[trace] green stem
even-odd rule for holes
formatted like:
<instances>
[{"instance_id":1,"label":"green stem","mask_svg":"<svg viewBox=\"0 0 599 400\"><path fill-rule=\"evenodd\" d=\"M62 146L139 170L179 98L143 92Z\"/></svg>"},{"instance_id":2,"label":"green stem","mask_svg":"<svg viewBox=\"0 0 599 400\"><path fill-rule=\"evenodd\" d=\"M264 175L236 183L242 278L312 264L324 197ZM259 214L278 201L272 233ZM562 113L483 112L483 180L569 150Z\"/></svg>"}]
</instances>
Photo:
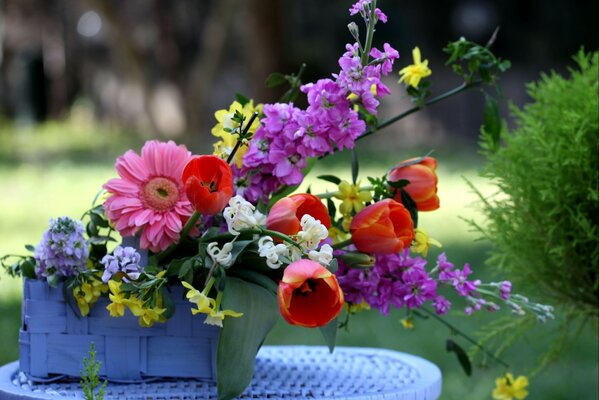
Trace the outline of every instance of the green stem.
<instances>
[{"instance_id":1,"label":"green stem","mask_svg":"<svg viewBox=\"0 0 599 400\"><path fill-rule=\"evenodd\" d=\"M229 165L231 163L236 153L242 144L251 126L254 121L258 116L258 112L254 112L251 117L249 121L246 125L243 131L244 132L240 132L239 137L232 151L229 155L226 161Z\"/></svg>"},{"instance_id":2,"label":"green stem","mask_svg":"<svg viewBox=\"0 0 599 400\"><path fill-rule=\"evenodd\" d=\"M354 243L353 242L351 239L347 239L347 240L337 243L332 246L333 249L340 249L348 246Z\"/></svg>"},{"instance_id":3,"label":"green stem","mask_svg":"<svg viewBox=\"0 0 599 400\"><path fill-rule=\"evenodd\" d=\"M278 238L300 249L301 249L300 244L295 241L290 237L284 234L279 232L266 229L258 228L260 229L247 229L241 230L242 233L257 234L262 234Z\"/></svg>"},{"instance_id":4,"label":"green stem","mask_svg":"<svg viewBox=\"0 0 599 400\"><path fill-rule=\"evenodd\" d=\"M428 314L439 322L448 327L451 331L460 336L478 348L487 355L498 363L502 365L507 369L510 368L509 364L500 359L490 352L483 346L475 340L433 312L424 307L420 309Z\"/></svg>"},{"instance_id":5,"label":"green stem","mask_svg":"<svg viewBox=\"0 0 599 400\"><path fill-rule=\"evenodd\" d=\"M342 193L338 191L334 192L330 192L317 194L315 196L320 198L321 199L328 199L333 198L337 195ZM358 188L358 191L371 191L375 188L372 186L366 186Z\"/></svg>"},{"instance_id":6,"label":"green stem","mask_svg":"<svg viewBox=\"0 0 599 400\"><path fill-rule=\"evenodd\" d=\"M482 81L476 81L468 83L464 82L459 86L451 90L431 99L427 101L421 106L416 106L401 113L389 119L382 122L372 129L367 131L359 137L358 137L356 141L364 138L369 136L382 129L404 118L409 115L418 111L423 107L432 105L450 97L482 83Z\"/></svg>"},{"instance_id":7,"label":"green stem","mask_svg":"<svg viewBox=\"0 0 599 400\"><path fill-rule=\"evenodd\" d=\"M201 215L201 214L194 210L194 213L189 219L183 228L178 242L171 245L163 252L158 255L158 261L161 261L168 257L183 240L188 234L195 224Z\"/></svg>"},{"instance_id":8,"label":"green stem","mask_svg":"<svg viewBox=\"0 0 599 400\"><path fill-rule=\"evenodd\" d=\"M373 0L370 4L370 13L368 29L366 35L366 40L364 49L361 58L361 62L362 66L366 66L368 63L369 54L371 49L374 35L374 29L376 18L376 0Z\"/></svg>"}]
</instances>

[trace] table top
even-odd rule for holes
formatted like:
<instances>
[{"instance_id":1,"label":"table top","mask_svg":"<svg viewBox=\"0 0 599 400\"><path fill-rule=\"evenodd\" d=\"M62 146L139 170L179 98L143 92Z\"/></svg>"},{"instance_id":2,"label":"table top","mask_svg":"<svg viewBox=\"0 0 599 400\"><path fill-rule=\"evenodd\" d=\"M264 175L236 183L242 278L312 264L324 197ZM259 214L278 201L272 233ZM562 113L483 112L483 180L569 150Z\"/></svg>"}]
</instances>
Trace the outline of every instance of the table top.
<instances>
[{"instance_id":1,"label":"table top","mask_svg":"<svg viewBox=\"0 0 599 400\"><path fill-rule=\"evenodd\" d=\"M238 399L366 399L437 400L441 392L441 372L435 365L419 357L390 350L352 347L337 347L332 355L326 347L306 346L264 346L258 354L252 383ZM143 399L180 400L217 399L215 384L191 379L171 379L131 384L108 383L105 400L139 400ZM33 383L18 371L18 361L0 367L0 400L47 399L84 399L77 381L60 381L48 383Z\"/></svg>"}]
</instances>

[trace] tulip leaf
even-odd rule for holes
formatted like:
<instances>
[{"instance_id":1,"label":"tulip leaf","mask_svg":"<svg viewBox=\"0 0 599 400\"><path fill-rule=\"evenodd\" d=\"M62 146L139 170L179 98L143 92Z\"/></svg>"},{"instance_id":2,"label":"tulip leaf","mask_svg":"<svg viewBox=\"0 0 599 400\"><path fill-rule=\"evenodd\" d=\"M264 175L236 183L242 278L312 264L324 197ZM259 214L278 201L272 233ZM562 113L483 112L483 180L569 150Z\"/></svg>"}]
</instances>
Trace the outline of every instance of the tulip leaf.
<instances>
[{"instance_id":1,"label":"tulip leaf","mask_svg":"<svg viewBox=\"0 0 599 400\"><path fill-rule=\"evenodd\" d=\"M217 376L218 400L224 400L233 399L244 391L251 381L254 369L255 358L260 347L268 333L274 325L279 315L276 296L262 287L234 277L227 277L226 291L224 292L222 305L223 309L228 309L245 314L240 318L227 317L223 322L223 327L220 334L217 353Z\"/></svg>"},{"instance_id":2,"label":"tulip leaf","mask_svg":"<svg viewBox=\"0 0 599 400\"><path fill-rule=\"evenodd\" d=\"M426 158L430 156L434 151L435 150L430 150L428 153L423 156L402 162L396 165L393 169L401 168L404 167L417 164L421 162Z\"/></svg>"},{"instance_id":3,"label":"tulip leaf","mask_svg":"<svg viewBox=\"0 0 599 400\"><path fill-rule=\"evenodd\" d=\"M335 185L339 185L341 183L341 179L336 176L332 175L320 175L316 178L335 184Z\"/></svg>"},{"instance_id":4,"label":"tulip leaf","mask_svg":"<svg viewBox=\"0 0 599 400\"><path fill-rule=\"evenodd\" d=\"M410 213L415 229L418 225L418 214L417 205L416 203L404 188L400 189L401 195L401 199L403 204Z\"/></svg>"},{"instance_id":5,"label":"tulip leaf","mask_svg":"<svg viewBox=\"0 0 599 400\"><path fill-rule=\"evenodd\" d=\"M329 349L330 353L333 353L335 346L338 327L338 318L335 318L326 325L319 328L321 333L322 334L326 344Z\"/></svg>"},{"instance_id":6,"label":"tulip leaf","mask_svg":"<svg viewBox=\"0 0 599 400\"><path fill-rule=\"evenodd\" d=\"M231 251L232 258L231 265L233 265L245 249L251 244L257 242L254 240L238 240L234 242L233 243L233 247Z\"/></svg>"},{"instance_id":7,"label":"tulip leaf","mask_svg":"<svg viewBox=\"0 0 599 400\"><path fill-rule=\"evenodd\" d=\"M464 349L451 339L447 339L446 344L446 350L449 352L453 352L455 353L460 364L466 375L471 376L472 370L472 366L470 361Z\"/></svg>"}]
</instances>

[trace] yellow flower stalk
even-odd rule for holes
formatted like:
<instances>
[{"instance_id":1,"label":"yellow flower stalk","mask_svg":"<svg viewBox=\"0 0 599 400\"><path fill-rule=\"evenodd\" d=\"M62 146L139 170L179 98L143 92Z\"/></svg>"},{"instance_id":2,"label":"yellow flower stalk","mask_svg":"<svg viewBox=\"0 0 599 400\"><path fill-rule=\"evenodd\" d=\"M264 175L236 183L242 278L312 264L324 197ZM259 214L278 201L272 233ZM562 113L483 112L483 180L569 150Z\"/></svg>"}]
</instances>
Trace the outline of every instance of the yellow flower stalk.
<instances>
[{"instance_id":1,"label":"yellow flower stalk","mask_svg":"<svg viewBox=\"0 0 599 400\"><path fill-rule=\"evenodd\" d=\"M163 322L167 319L163 315L167 308L162 308L158 305L152 308L146 307L142 301L136 297L133 296L128 299L126 299L125 304L127 305L134 316L139 317L138 321L141 327L150 327L156 322Z\"/></svg>"},{"instance_id":2,"label":"yellow flower stalk","mask_svg":"<svg viewBox=\"0 0 599 400\"><path fill-rule=\"evenodd\" d=\"M82 316L85 316L89 314L90 308L99 298L102 294L106 292L108 288L101 280L92 280L83 283L82 285L78 286L73 289L73 295L75 299Z\"/></svg>"},{"instance_id":3,"label":"yellow flower stalk","mask_svg":"<svg viewBox=\"0 0 599 400\"><path fill-rule=\"evenodd\" d=\"M429 248L433 246L441 248L442 244L436 240L429 237L427 233L423 230L419 228L416 228L415 231L414 241L411 247L411 249L413 252L422 254L425 258L427 256Z\"/></svg>"},{"instance_id":4,"label":"yellow flower stalk","mask_svg":"<svg viewBox=\"0 0 599 400\"><path fill-rule=\"evenodd\" d=\"M407 317L400 320L400 321L404 329L409 330L413 330L414 328L414 323L413 318L409 317Z\"/></svg>"},{"instance_id":5,"label":"yellow flower stalk","mask_svg":"<svg viewBox=\"0 0 599 400\"><path fill-rule=\"evenodd\" d=\"M342 242L350 238L350 235L347 233L334 226L331 226L328 231L329 232L329 236L332 240L334 244Z\"/></svg>"},{"instance_id":6,"label":"yellow flower stalk","mask_svg":"<svg viewBox=\"0 0 599 400\"><path fill-rule=\"evenodd\" d=\"M217 311L211 310L210 314L206 316L205 324L217 326L222 327L223 325L223 321L225 317L239 317L243 316L243 313L236 312L232 310L223 310Z\"/></svg>"},{"instance_id":7,"label":"yellow flower stalk","mask_svg":"<svg viewBox=\"0 0 599 400\"><path fill-rule=\"evenodd\" d=\"M526 388L529 384L528 379L524 376L519 376L515 380L511 373L506 373L504 377L498 378L496 380L496 388L493 390L492 395L494 400L511 400L515 399L520 400L525 399L528 395Z\"/></svg>"},{"instance_id":8,"label":"yellow flower stalk","mask_svg":"<svg viewBox=\"0 0 599 400\"><path fill-rule=\"evenodd\" d=\"M359 181L355 186L346 181L342 181L338 186L339 191L333 196L342 201L339 209L342 215L350 215L352 211L359 212L365 207L365 203L372 200L371 192L366 190L360 192Z\"/></svg>"},{"instance_id":9,"label":"yellow flower stalk","mask_svg":"<svg viewBox=\"0 0 599 400\"><path fill-rule=\"evenodd\" d=\"M182 281L182 285L189 290L187 291L186 297L191 303L196 305L197 308L191 308L192 315L195 315L199 313L210 314L214 309L216 302L214 299L210 298L203 292L201 292L188 283L189 282Z\"/></svg>"},{"instance_id":10,"label":"yellow flower stalk","mask_svg":"<svg viewBox=\"0 0 599 400\"><path fill-rule=\"evenodd\" d=\"M109 298L111 302L106 308L110 313L110 317L120 317L124 316L126 305L126 299L123 295L120 290L121 282L109 280L108 284L111 294L109 294Z\"/></svg>"},{"instance_id":11,"label":"yellow flower stalk","mask_svg":"<svg viewBox=\"0 0 599 400\"><path fill-rule=\"evenodd\" d=\"M399 71L400 77L398 83L404 82L408 85L417 88L419 84L421 79L430 76L432 73L431 69L428 66L428 60L421 61L421 54L419 48L415 47L412 52L414 64L408 66Z\"/></svg>"},{"instance_id":12,"label":"yellow flower stalk","mask_svg":"<svg viewBox=\"0 0 599 400\"><path fill-rule=\"evenodd\" d=\"M254 112L262 113L262 104L254 105L253 101L251 100L243 106L237 101L233 102L229 108L216 111L215 116L217 123L210 132L215 136L221 139L214 144L214 154L224 159L228 158L236 144L239 136L235 131L239 127L239 123L233 120L236 111L241 112L246 118L246 123L249 121ZM242 167L242 159L248 148L247 146L241 146L237 151L234 158L234 162L238 167ZM257 117L250 126L250 131L253 132L259 127L260 122Z\"/></svg>"},{"instance_id":13,"label":"yellow flower stalk","mask_svg":"<svg viewBox=\"0 0 599 400\"><path fill-rule=\"evenodd\" d=\"M353 313L352 314L371 309L370 305L365 301L363 300L362 302L358 303L346 303L347 307L349 313Z\"/></svg>"}]
</instances>

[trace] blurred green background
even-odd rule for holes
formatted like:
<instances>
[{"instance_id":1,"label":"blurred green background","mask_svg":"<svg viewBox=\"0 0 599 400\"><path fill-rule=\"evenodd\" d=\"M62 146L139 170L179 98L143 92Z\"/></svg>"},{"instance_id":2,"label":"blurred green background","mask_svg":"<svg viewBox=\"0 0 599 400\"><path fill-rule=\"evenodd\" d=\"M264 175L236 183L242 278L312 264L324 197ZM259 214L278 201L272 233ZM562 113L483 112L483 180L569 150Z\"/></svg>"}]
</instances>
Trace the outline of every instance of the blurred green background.
<instances>
[{"instance_id":1,"label":"blurred green background","mask_svg":"<svg viewBox=\"0 0 599 400\"><path fill-rule=\"evenodd\" d=\"M103 183L115 175L114 158L130 148L139 149L146 138L175 139L197 153L212 151L213 111L228 106L238 91L262 103L276 100L281 93L266 88L263 83L272 71L294 73L306 61L305 82L325 77L338 70L337 59L351 38L345 26L352 20L346 12L353 1L231 0L134 0L123 2L108 0L0 0L0 189L0 254L23 253L25 244L37 244L50 218L65 215L80 218ZM551 68L562 72L581 45L592 51L599 46L596 24L599 10L598 1L459 0L431 3L381 0L378 4L389 16L389 22L377 28L376 47L387 41L402 54L394 72L411 62L411 49L418 45L433 71L432 93L436 95L461 83L446 67L443 46L461 36L485 44L497 26L502 26L492 50L502 58L511 60L513 66L500 80L503 95L519 106L528 100L523 85ZM497 190L476 175L484 160L477 153L478 129L482 122L483 96L476 89L414 115L360 143L361 176L380 175L398 161L424 154L434 147L439 166L441 209L421 216L421 227L444 244L444 250L457 265L469 262L481 280L505 279L484 263L490 245L476 236L462 218L483 222L464 176L486 195ZM438 322L417 320L414 331L405 330L399 321L405 314L395 311L388 319L368 311L352 318L349 332L339 332L339 345L383 347L420 355L439 365L444 375L443 399L490 399L495 379L505 371L497 365L475 370L471 378L464 375L453 354L445 352L445 341L452 333ZM577 341L570 340L561 358L531 379L529 399L599 399L597 320L583 329ZM21 282L0 274L0 365L18 358L17 338L20 321ZM535 326L503 355L515 375L530 373L561 332L556 321ZM320 332L290 327L281 321L268 338L267 344L322 344ZM341 154L322 161L308 180L314 193L327 190L327 185L312 178L322 172L349 177L349 156ZM382 120L412 106L395 73L386 81L393 94L384 100L380 112ZM459 305L446 319L470 334L501 315L463 316ZM431 261L439 253L436 249L429 254ZM467 349L465 341L452 337ZM499 102L505 112L506 101Z\"/></svg>"}]
</instances>

